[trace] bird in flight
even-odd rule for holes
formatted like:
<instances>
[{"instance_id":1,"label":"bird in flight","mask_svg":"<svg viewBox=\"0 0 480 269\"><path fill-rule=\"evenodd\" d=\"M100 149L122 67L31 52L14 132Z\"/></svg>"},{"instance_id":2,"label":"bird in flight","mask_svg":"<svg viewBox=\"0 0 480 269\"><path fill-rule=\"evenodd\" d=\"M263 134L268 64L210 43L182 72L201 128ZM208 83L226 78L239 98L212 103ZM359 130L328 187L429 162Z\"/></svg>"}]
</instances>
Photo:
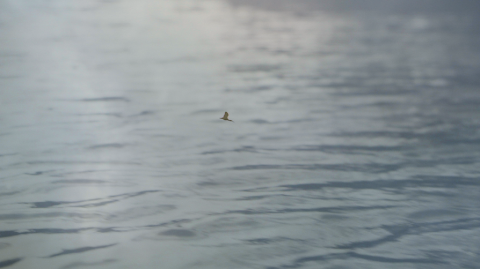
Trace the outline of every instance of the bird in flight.
<instances>
[{"instance_id":1,"label":"bird in flight","mask_svg":"<svg viewBox=\"0 0 480 269\"><path fill-rule=\"evenodd\" d=\"M229 112L225 112L224 116L222 117L224 118L219 118L227 121L232 121L233 123L233 121L228 119L229 114L227 113Z\"/></svg>"}]
</instances>

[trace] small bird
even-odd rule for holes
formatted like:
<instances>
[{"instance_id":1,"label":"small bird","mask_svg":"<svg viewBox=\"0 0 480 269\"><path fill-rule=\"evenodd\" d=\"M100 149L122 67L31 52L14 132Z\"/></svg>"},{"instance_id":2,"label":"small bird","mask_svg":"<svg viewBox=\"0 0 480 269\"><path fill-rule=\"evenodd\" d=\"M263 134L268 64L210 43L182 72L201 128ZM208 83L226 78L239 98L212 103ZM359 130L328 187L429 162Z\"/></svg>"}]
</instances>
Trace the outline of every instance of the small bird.
<instances>
[{"instance_id":1,"label":"small bird","mask_svg":"<svg viewBox=\"0 0 480 269\"><path fill-rule=\"evenodd\" d=\"M224 116L222 117L224 118L219 118L227 121L232 121L233 123L233 121L228 119L229 114L227 113L229 112L225 112Z\"/></svg>"}]
</instances>

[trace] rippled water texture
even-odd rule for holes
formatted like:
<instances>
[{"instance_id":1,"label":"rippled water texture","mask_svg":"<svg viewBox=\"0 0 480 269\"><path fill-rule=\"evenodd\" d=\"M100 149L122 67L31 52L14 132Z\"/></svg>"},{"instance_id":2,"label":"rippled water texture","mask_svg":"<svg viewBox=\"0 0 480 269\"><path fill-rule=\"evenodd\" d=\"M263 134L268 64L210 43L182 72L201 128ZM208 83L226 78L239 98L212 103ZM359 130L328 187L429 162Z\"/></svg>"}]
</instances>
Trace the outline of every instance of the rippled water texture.
<instances>
[{"instance_id":1,"label":"rippled water texture","mask_svg":"<svg viewBox=\"0 0 480 269\"><path fill-rule=\"evenodd\" d=\"M473 1L419 1L247 0L206 0L66 1L0 0L0 268L113 268L220 268L280 269L289 268L362 269L379 268L478 268L480 261L480 41L479 4ZM220 120L226 110L234 122Z\"/></svg>"}]
</instances>

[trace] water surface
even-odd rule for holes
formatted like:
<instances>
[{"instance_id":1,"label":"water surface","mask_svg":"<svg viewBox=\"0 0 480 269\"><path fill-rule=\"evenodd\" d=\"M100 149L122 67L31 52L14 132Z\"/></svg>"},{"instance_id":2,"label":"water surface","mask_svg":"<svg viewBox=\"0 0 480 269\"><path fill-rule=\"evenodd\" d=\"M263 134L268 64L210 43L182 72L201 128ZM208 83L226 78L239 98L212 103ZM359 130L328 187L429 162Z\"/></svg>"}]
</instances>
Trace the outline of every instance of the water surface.
<instances>
[{"instance_id":1,"label":"water surface","mask_svg":"<svg viewBox=\"0 0 480 269\"><path fill-rule=\"evenodd\" d=\"M299 268L476 268L480 262L480 131L480 28L477 5L466 1L426 1L422 5L411 1L268 1L207 0L203 1L2 1L0 9L0 268L261 268L268 269ZM219 120L227 110L234 123Z\"/></svg>"}]
</instances>

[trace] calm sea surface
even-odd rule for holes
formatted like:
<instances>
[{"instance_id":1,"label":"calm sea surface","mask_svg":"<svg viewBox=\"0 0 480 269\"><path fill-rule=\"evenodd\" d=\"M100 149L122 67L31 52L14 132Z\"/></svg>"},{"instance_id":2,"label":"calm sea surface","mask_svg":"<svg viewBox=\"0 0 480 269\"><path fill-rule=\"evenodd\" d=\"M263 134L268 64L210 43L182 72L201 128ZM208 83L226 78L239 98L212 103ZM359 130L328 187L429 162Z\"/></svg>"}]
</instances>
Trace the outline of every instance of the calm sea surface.
<instances>
[{"instance_id":1,"label":"calm sea surface","mask_svg":"<svg viewBox=\"0 0 480 269\"><path fill-rule=\"evenodd\" d=\"M0 0L0 268L25 269L121 268L212 269L285 269L290 268L353 269L416 268L421 269L480 268L480 5L473 1L418 1L246 0L148 0L128 1ZM234 122L220 120L226 110Z\"/></svg>"}]
</instances>

